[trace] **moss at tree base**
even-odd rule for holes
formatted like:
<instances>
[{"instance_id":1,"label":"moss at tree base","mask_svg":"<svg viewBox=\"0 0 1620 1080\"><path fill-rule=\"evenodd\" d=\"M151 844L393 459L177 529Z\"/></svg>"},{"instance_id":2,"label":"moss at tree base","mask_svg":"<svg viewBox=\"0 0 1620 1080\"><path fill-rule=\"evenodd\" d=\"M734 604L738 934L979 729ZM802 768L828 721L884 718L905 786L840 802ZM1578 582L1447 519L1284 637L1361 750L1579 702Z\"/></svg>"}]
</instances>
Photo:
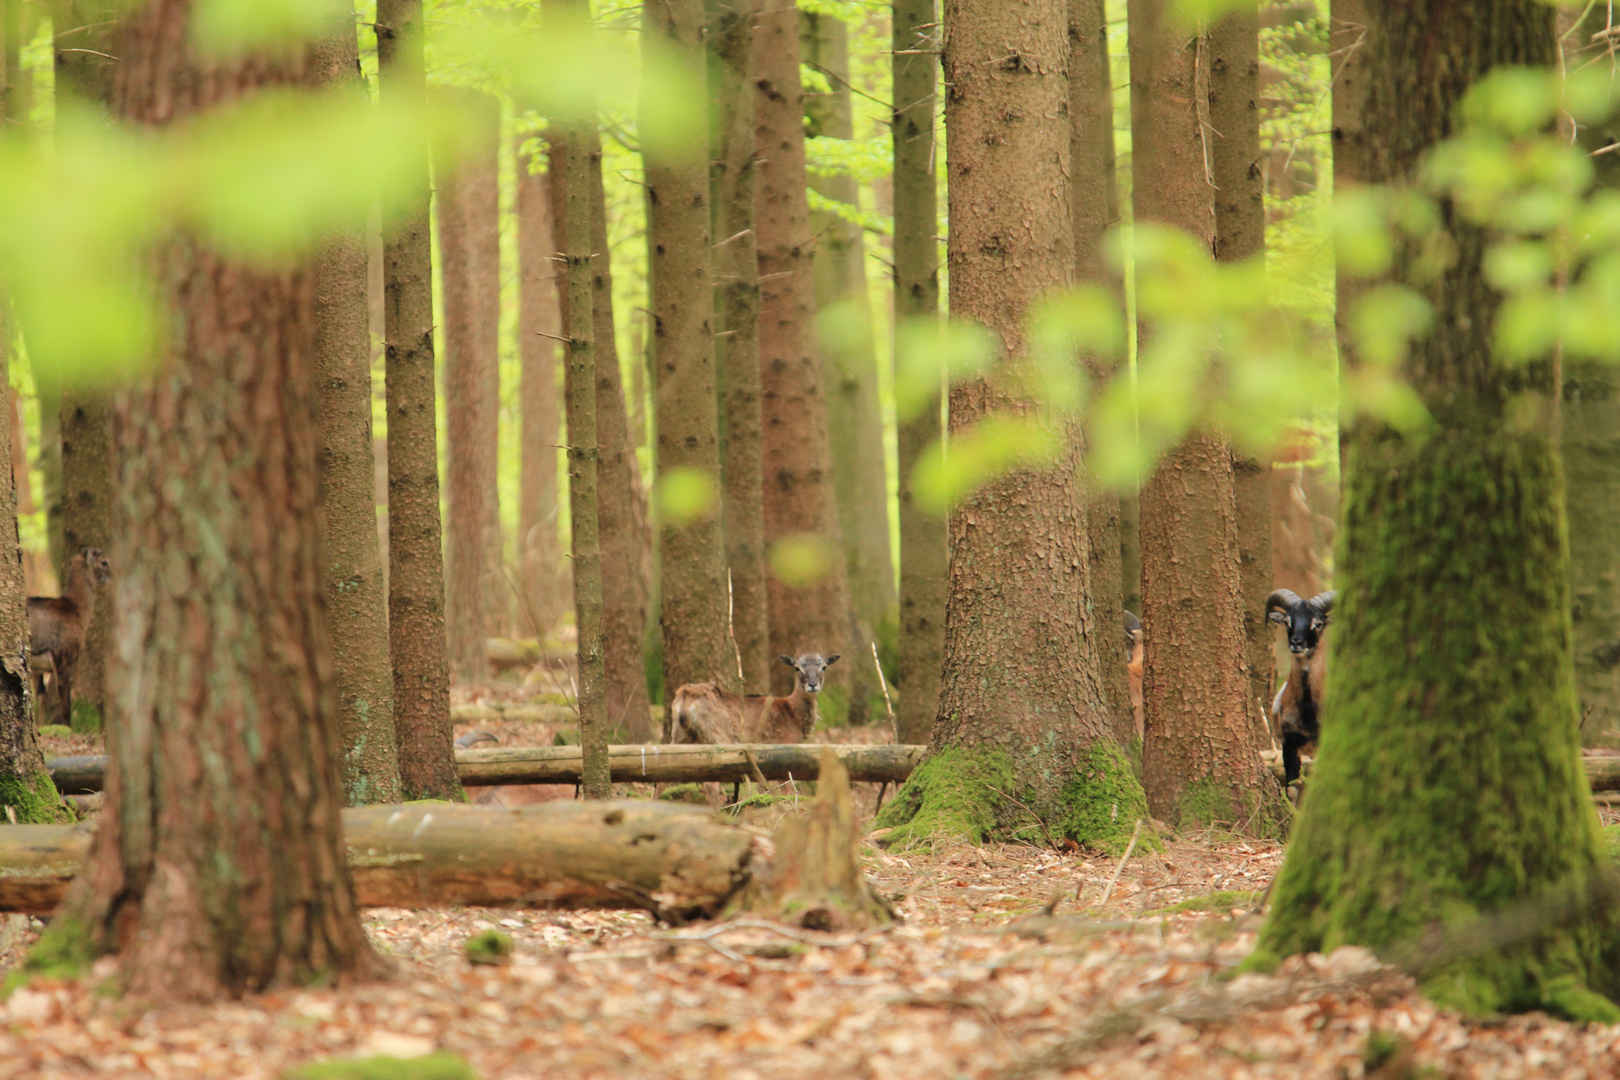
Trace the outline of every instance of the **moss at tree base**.
<instances>
[{"instance_id":1,"label":"moss at tree base","mask_svg":"<svg viewBox=\"0 0 1620 1080\"><path fill-rule=\"evenodd\" d=\"M892 830L887 837L890 848L901 849L930 844L935 840L980 843L1001 836L1038 842L1062 838L1117 854L1126 846L1137 821L1148 819L1145 797L1123 752L1110 739L1101 739L1083 751L1078 771L1063 785L1057 820L1034 821L1031 795L1020 788L1011 754L991 747L950 747L922 763L878 815L874 825ZM1156 848L1159 842L1149 829L1137 843L1145 848Z\"/></svg>"},{"instance_id":2,"label":"moss at tree base","mask_svg":"<svg viewBox=\"0 0 1620 1080\"><path fill-rule=\"evenodd\" d=\"M1183 790L1174 823L1178 830L1229 828L1247 837L1282 840L1286 838L1292 818L1286 798L1279 787L1244 789L1232 784L1223 783L1211 776L1189 783Z\"/></svg>"},{"instance_id":3,"label":"moss at tree base","mask_svg":"<svg viewBox=\"0 0 1620 1080\"><path fill-rule=\"evenodd\" d=\"M48 771L42 770L28 777L0 775L0 806L9 807L15 814L15 824L47 824L70 823L76 820L75 815L62 802ZM10 815L0 818L0 823L10 822Z\"/></svg>"},{"instance_id":4,"label":"moss at tree base","mask_svg":"<svg viewBox=\"0 0 1620 1080\"><path fill-rule=\"evenodd\" d=\"M0 989L0 1001L37 975L57 979L73 979L84 974L96 957L89 930L80 919L57 914L21 963L9 973Z\"/></svg>"}]
</instances>

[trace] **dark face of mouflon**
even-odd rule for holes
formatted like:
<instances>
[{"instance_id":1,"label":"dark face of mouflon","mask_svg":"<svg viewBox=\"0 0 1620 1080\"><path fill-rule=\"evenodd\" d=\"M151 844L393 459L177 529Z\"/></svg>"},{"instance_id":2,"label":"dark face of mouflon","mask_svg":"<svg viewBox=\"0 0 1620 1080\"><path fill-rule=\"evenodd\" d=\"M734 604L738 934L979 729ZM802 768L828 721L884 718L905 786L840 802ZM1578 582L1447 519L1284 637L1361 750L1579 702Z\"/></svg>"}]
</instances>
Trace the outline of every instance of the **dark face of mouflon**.
<instances>
[{"instance_id":1,"label":"dark face of mouflon","mask_svg":"<svg viewBox=\"0 0 1620 1080\"><path fill-rule=\"evenodd\" d=\"M779 660L796 671L806 693L814 694L821 691L825 670L839 659L839 653L826 658L818 653L799 654L797 659L779 655Z\"/></svg>"},{"instance_id":2,"label":"dark face of mouflon","mask_svg":"<svg viewBox=\"0 0 1620 1080\"><path fill-rule=\"evenodd\" d=\"M1319 645L1322 631L1329 625L1331 611L1336 593L1330 590L1306 601L1290 590L1280 589L1272 593L1266 603L1266 616L1269 621L1282 625L1287 631L1289 651L1296 657L1311 658Z\"/></svg>"}]
</instances>

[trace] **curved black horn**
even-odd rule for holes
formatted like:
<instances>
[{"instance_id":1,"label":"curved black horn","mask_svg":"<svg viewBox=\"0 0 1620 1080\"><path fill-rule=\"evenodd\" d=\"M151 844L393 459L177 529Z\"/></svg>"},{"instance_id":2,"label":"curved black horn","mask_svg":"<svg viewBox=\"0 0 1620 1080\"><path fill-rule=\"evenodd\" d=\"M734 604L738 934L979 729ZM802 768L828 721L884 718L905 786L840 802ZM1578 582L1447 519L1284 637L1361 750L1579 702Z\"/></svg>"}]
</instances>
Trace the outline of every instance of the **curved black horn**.
<instances>
[{"instance_id":1,"label":"curved black horn","mask_svg":"<svg viewBox=\"0 0 1620 1080\"><path fill-rule=\"evenodd\" d=\"M1268 598L1263 609L1268 613L1274 609L1288 611L1302 602L1300 597L1290 589L1282 588L1274 591Z\"/></svg>"},{"instance_id":2,"label":"curved black horn","mask_svg":"<svg viewBox=\"0 0 1620 1080\"><path fill-rule=\"evenodd\" d=\"M1331 612L1336 596L1336 589L1322 593L1311 599L1310 604L1320 612L1324 614Z\"/></svg>"}]
</instances>

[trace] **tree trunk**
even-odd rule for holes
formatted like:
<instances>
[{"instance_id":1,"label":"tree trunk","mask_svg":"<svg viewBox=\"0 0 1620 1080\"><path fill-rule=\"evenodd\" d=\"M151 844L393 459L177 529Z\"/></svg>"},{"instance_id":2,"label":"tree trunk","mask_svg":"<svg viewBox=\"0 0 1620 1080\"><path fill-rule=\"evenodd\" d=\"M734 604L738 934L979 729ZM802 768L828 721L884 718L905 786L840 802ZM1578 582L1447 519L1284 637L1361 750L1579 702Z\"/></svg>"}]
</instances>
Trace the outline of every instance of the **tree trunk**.
<instances>
[{"instance_id":1,"label":"tree trunk","mask_svg":"<svg viewBox=\"0 0 1620 1080\"><path fill-rule=\"evenodd\" d=\"M1109 268L1104 241L1119 220L1113 132L1113 99L1104 0L1069 0L1071 209L1074 238L1074 273L1076 284L1095 283L1114 291L1122 315L1124 307L1122 280ZM1123 655L1123 584L1121 562L1120 498L1116 491L1087 483L1085 513L1090 565L1090 611L1083 614L1088 661L1095 665L1111 720L1111 729L1123 747L1140 746L1141 732L1137 726ZM1088 373L1098 391L1114 374L1114 359L1086 356Z\"/></svg>"},{"instance_id":2,"label":"tree trunk","mask_svg":"<svg viewBox=\"0 0 1620 1080\"><path fill-rule=\"evenodd\" d=\"M822 344L830 452L851 605L851 631L859 657L851 670L854 693L851 723L864 722L868 701L880 695L874 668L868 661L873 642L892 643L897 628L898 606L889 531L887 470L877 380L877 362L867 281L863 227L832 211L812 211L809 224L816 243L813 265ZM828 79L829 92L806 97L807 135L854 140L848 29L836 14L801 13L801 42L806 61ZM853 211L859 210L859 183L848 172L833 176L808 178L811 189Z\"/></svg>"},{"instance_id":3,"label":"tree trunk","mask_svg":"<svg viewBox=\"0 0 1620 1080\"><path fill-rule=\"evenodd\" d=\"M173 334L148 385L128 390L113 408L119 617L110 678L107 805L82 872L39 950L87 961L102 953L118 953L121 983L136 996L199 1001L276 986L345 979L381 970L359 922L343 854L330 650L321 583L312 289L304 270L257 270L232 261L177 235L155 258L174 311ZM165 124L271 85L305 82L309 66L298 58L256 58L202 69L185 51L191 7L185 0L152 0L129 13L118 33L117 111L136 124Z\"/></svg>"},{"instance_id":4,"label":"tree trunk","mask_svg":"<svg viewBox=\"0 0 1620 1080\"><path fill-rule=\"evenodd\" d=\"M592 314L596 380L595 414L598 450L598 520L602 565L602 629L608 723L632 742L654 742L642 647L647 617L647 524L639 470L628 437L621 375L615 344L611 265L607 234L599 136L593 126L586 133L585 150L590 181ZM562 160L568 151L567 135L558 124L549 130L551 170L563 176ZM569 210L562 185L553 185L553 220L559 236L566 236ZM569 305L562 305L563 335L572 337ZM570 364L565 379L571 380L574 367ZM572 382L568 381L568 397L572 400Z\"/></svg>"},{"instance_id":5,"label":"tree trunk","mask_svg":"<svg viewBox=\"0 0 1620 1080\"><path fill-rule=\"evenodd\" d=\"M388 428L389 590L389 633L393 667L394 707L402 794L407 798L461 798L453 757L453 729L449 714L449 686L438 474L428 159L424 140L416 165L422 186L412 208L385 236L386 411ZM426 99L421 0L378 0L377 27L380 94L420 105Z\"/></svg>"},{"instance_id":6,"label":"tree trunk","mask_svg":"<svg viewBox=\"0 0 1620 1080\"><path fill-rule=\"evenodd\" d=\"M846 572L832 477L822 365L815 330L815 296L807 196L797 14L793 0L766 0L756 24L754 44L759 63L756 105L756 145L761 159L756 207L761 291L760 340L765 532L773 568L768 584L771 654L794 655L807 651L852 654L850 663L833 669L822 695L821 712L832 723L844 721L853 705L850 672L858 663L849 634ZM772 667L773 693L788 694L792 678L785 664Z\"/></svg>"},{"instance_id":7,"label":"tree trunk","mask_svg":"<svg viewBox=\"0 0 1620 1080\"><path fill-rule=\"evenodd\" d=\"M519 353L521 360L521 470L519 512L520 581L531 632L541 636L555 627L571 593L571 576L560 548L557 449L561 439L558 395L557 340L561 335L557 282L560 276L555 256L559 247L551 213L550 190L555 174L533 172L538 160L518 154L517 220L519 259Z\"/></svg>"},{"instance_id":8,"label":"tree trunk","mask_svg":"<svg viewBox=\"0 0 1620 1080\"><path fill-rule=\"evenodd\" d=\"M674 688L690 682L717 682L732 692L739 688L738 658L730 636L726 565L719 496L721 488L718 407L713 359L713 296L710 269L708 146L661 127L656 106L644 111L641 127L649 212L650 285L655 367L656 466L660 484L702 483L711 503L681 514L666 506L660 514L660 584L665 700L670 702ZM703 0L649 0L643 10L643 47L665 59L678 85L659 87L658 94L680 92L696 103L706 99Z\"/></svg>"},{"instance_id":9,"label":"tree trunk","mask_svg":"<svg viewBox=\"0 0 1620 1080\"><path fill-rule=\"evenodd\" d=\"M1561 446L1568 489L1581 494L1567 502L1573 609L1575 671L1581 711L1581 737L1586 744L1613 744L1620 733L1620 466L1620 381L1611 365L1600 361L1565 359L1562 372ZM1620 163L1613 152L1597 153L1620 140L1620 127L1613 119L1579 128L1578 142L1592 157L1598 185L1620 189ZM1593 5L1571 38L1581 49L1570 58L1573 63L1613 64L1606 38L1592 38L1612 26L1612 15L1607 5Z\"/></svg>"},{"instance_id":10,"label":"tree trunk","mask_svg":"<svg viewBox=\"0 0 1620 1080\"><path fill-rule=\"evenodd\" d=\"M934 0L895 0L893 11L893 134L894 306L897 331L906 321L937 322L939 309L937 184L935 126L939 43L943 39ZM924 454L944 437L939 396L930 397L914 415L897 419L900 550L900 610L897 739L908 744L928 741L937 709L943 650L948 551L945 519L918 506L912 488L914 470ZM907 336L896 333L894 362L897 371L905 362L899 351Z\"/></svg>"},{"instance_id":11,"label":"tree trunk","mask_svg":"<svg viewBox=\"0 0 1620 1080\"><path fill-rule=\"evenodd\" d=\"M1113 733L1095 657L1085 644L1090 569L1078 459L1079 433L1066 427L1056 434L1069 448L1054 465L1017 471L980 487L952 511L943 678L928 760L877 819L896 828L901 843L937 836L1061 836L1104 848L1122 848L1147 806ZM954 314L981 322L1002 336L1005 368L1016 372L1026 350L1024 320L1031 304L1068 284L1074 267L1074 235L1069 197L1070 151L1067 0L1038 0L1017 9L978 0L947 0L944 61L950 214L949 265ZM1017 379L977 379L956 385L949 391L953 434L1000 414L1033 414L1032 406L1007 392Z\"/></svg>"},{"instance_id":12,"label":"tree trunk","mask_svg":"<svg viewBox=\"0 0 1620 1080\"><path fill-rule=\"evenodd\" d=\"M1487 285L1483 265L1489 234L1448 206L1441 207L1452 258L1438 271L1411 248L1399 250L1388 278L1419 291L1434 308L1431 330L1414 342L1400 369L1433 417L1423 434L1409 439L1371 420L1355 422L1349 434L1332 678L1318 763L1253 962L1356 943L1388 954L1434 936L1438 925L1504 913L1563 889L1585 894L1607 861L1580 764L1560 455L1553 431L1554 364L1498 365L1491 354L1500 295ZM1502 64L1548 65L1554 58L1553 10L1530 0L1423 5L1370 0L1365 125L1381 137L1368 145L1367 182L1411 185L1428 148L1452 134L1459 98L1488 70ZM1527 941L1459 957L1426 972L1422 989L1440 1004L1478 1014L1540 1009L1571 1018L1614 1023L1620 1011L1595 991L1612 985L1612 929L1603 915L1578 914L1545 925ZM1424 663L1411 663L1412 643L1422 642Z\"/></svg>"},{"instance_id":13,"label":"tree trunk","mask_svg":"<svg viewBox=\"0 0 1620 1080\"><path fill-rule=\"evenodd\" d=\"M61 393L62 528L65 550L76 553L85 547L108 551L113 544L110 517L111 479L108 397L104 391L91 387L83 387ZM105 706L105 671L114 613L112 588L102 587L96 590L96 600L83 648L73 667L73 728L85 732L101 731ZM59 579L65 581L65 565Z\"/></svg>"},{"instance_id":14,"label":"tree trunk","mask_svg":"<svg viewBox=\"0 0 1620 1080\"><path fill-rule=\"evenodd\" d=\"M1232 9L1214 24L1209 35L1210 62L1209 93L1211 168L1215 193L1214 251L1218 261L1236 263L1265 258L1264 170L1261 159L1259 123L1259 13L1252 3ZM1262 609L1274 586L1271 573L1269 461L1263 456L1235 449L1233 465L1236 512L1242 635L1250 674L1245 706L1252 723L1261 724L1271 702L1273 633Z\"/></svg>"},{"instance_id":15,"label":"tree trunk","mask_svg":"<svg viewBox=\"0 0 1620 1080\"><path fill-rule=\"evenodd\" d=\"M1276 835L1285 827L1287 811L1277 784L1261 764L1262 729L1247 700L1251 696L1243 630L1233 464L1229 442L1213 433L1194 432L1165 456L1140 493L1143 623L1145 628L1143 781L1154 816L1178 826L1197 827L1220 822L1250 835ZM1156 222L1181 229L1208 245L1212 236L1213 208L1204 173L1203 142L1197 99L1204 87L1198 68L1200 41L1172 24L1166 0L1131 0L1129 11L1133 145L1133 213L1137 223ZM1144 322L1137 333L1144 344L1153 327Z\"/></svg>"},{"instance_id":16,"label":"tree trunk","mask_svg":"<svg viewBox=\"0 0 1620 1080\"><path fill-rule=\"evenodd\" d=\"M320 501L324 519L324 589L332 634L338 733L341 741L343 796L349 805L399 802L399 771L393 712L393 691L375 504L370 353L369 260L362 220L336 231L314 264L314 367L318 390L320 453ZM347 0L339 0L334 6L336 32L315 46L312 73L317 84L364 94L359 68L357 38ZM64 438L64 463L69 462L69 441Z\"/></svg>"},{"instance_id":17,"label":"tree trunk","mask_svg":"<svg viewBox=\"0 0 1620 1080\"><path fill-rule=\"evenodd\" d=\"M51 564L58 575L58 581L65 586L64 568L70 560L64 556L61 513L62 474L60 411L61 385L47 373L36 372L35 386L40 408L40 439L37 449L37 464L41 479L40 497L45 519L47 547Z\"/></svg>"},{"instance_id":18,"label":"tree trunk","mask_svg":"<svg viewBox=\"0 0 1620 1080\"><path fill-rule=\"evenodd\" d=\"M739 656L743 688L746 693L768 693L774 661L770 653L764 532L760 353L760 285L755 223L755 199L760 162L755 150L754 24L763 0L716 0L711 4L709 29L712 156L711 204L715 240L713 267L717 313L716 360L724 406L723 515L731 609L731 631Z\"/></svg>"},{"instance_id":19,"label":"tree trunk","mask_svg":"<svg viewBox=\"0 0 1620 1080\"><path fill-rule=\"evenodd\" d=\"M467 124L476 129L476 148L439 184L438 217L443 288L447 445L446 539L449 651L453 679L460 683L481 684L489 678L483 652L493 624L488 585L499 570L489 559L497 530L496 475L498 396L497 335L499 311L498 199L496 149L499 125L499 103L491 96L469 91L454 92Z\"/></svg>"}]
</instances>

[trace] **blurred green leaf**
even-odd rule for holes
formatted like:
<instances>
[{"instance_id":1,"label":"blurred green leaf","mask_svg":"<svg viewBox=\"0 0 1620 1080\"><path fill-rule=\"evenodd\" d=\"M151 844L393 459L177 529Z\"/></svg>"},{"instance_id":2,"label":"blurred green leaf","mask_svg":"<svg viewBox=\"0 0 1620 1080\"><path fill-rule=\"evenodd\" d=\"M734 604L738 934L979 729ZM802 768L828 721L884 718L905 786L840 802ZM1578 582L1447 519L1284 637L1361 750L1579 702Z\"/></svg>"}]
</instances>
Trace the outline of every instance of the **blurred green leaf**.
<instances>
[{"instance_id":1,"label":"blurred green leaf","mask_svg":"<svg viewBox=\"0 0 1620 1080\"><path fill-rule=\"evenodd\" d=\"M334 31L333 6L328 0L195 0L191 24L193 41L204 55L235 56L252 51L262 52L293 47Z\"/></svg>"},{"instance_id":2,"label":"blurred green leaf","mask_svg":"<svg viewBox=\"0 0 1620 1080\"><path fill-rule=\"evenodd\" d=\"M972 491L1013 471L1051 463L1062 449L1063 439L1046 424L1036 419L996 413L967 431L952 433L948 449L938 443L920 459L912 478L913 490L920 505L934 513L944 513Z\"/></svg>"},{"instance_id":3,"label":"blurred green leaf","mask_svg":"<svg viewBox=\"0 0 1620 1080\"><path fill-rule=\"evenodd\" d=\"M1520 363L1544 357L1550 354L1558 343L1560 330L1561 301L1556 291L1549 287L1522 288L1505 296L1495 326L1497 358L1509 363Z\"/></svg>"},{"instance_id":4,"label":"blurred green leaf","mask_svg":"<svg viewBox=\"0 0 1620 1080\"><path fill-rule=\"evenodd\" d=\"M916 416L943 392L947 381L955 383L981 374L993 364L1001 349L993 332L976 323L930 317L903 319L896 328L894 393L897 416L903 422Z\"/></svg>"},{"instance_id":5,"label":"blurred green leaf","mask_svg":"<svg viewBox=\"0 0 1620 1080\"><path fill-rule=\"evenodd\" d=\"M1561 101L1562 91L1556 73L1543 68L1503 66L1493 69L1471 87L1462 99L1461 114L1467 122L1496 129L1511 135L1526 134L1551 124Z\"/></svg>"},{"instance_id":6,"label":"blurred green leaf","mask_svg":"<svg viewBox=\"0 0 1620 1080\"><path fill-rule=\"evenodd\" d=\"M1496 244L1485 254L1484 269L1487 279L1496 289L1506 292L1544 283L1550 278L1553 270L1552 255L1547 243L1531 240L1516 240Z\"/></svg>"},{"instance_id":7,"label":"blurred green leaf","mask_svg":"<svg viewBox=\"0 0 1620 1080\"><path fill-rule=\"evenodd\" d=\"M1366 363L1392 369L1404 358L1409 342L1429 327L1433 310L1423 297L1409 288L1392 284L1383 284L1366 290L1356 298L1347 321L1359 358Z\"/></svg>"},{"instance_id":8,"label":"blurred green leaf","mask_svg":"<svg viewBox=\"0 0 1620 1080\"><path fill-rule=\"evenodd\" d=\"M654 492L656 507L661 518L669 524L680 527L710 516L718 505L718 492L713 478L698 469L687 467L677 467L661 471Z\"/></svg>"},{"instance_id":9,"label":"blurred green leaf","mask_svg":"<svg viewBox=\"0 0 1620 1080\"><path fill-rule=\"evenodd\" d=\"M834 551L822 537L812 534L794 534L783 537L771 545L768 558L772 575L783 583L795 587L805 587L816 583L826 577L833 567Z\"/></svg>"},{"instance_id":10,"label":"blurred green leaf","mask_svg":"<svg viewBox=\"0 0 1620 1080\"><path fill-rule=\"evenodd\" d=\"M1386 218L1387 200L1379 189L1368 187L1353 187L1336 191L1332 208L1335 246L1340 265L1351 274L1368 277L1385 272L1393 260L1393 247Z\"/></svg>"}]
</instances>

